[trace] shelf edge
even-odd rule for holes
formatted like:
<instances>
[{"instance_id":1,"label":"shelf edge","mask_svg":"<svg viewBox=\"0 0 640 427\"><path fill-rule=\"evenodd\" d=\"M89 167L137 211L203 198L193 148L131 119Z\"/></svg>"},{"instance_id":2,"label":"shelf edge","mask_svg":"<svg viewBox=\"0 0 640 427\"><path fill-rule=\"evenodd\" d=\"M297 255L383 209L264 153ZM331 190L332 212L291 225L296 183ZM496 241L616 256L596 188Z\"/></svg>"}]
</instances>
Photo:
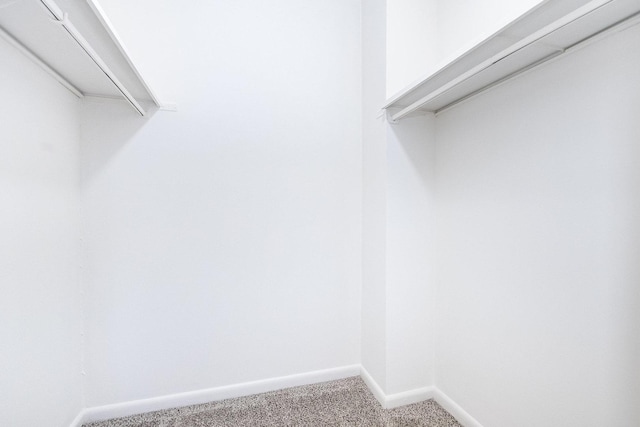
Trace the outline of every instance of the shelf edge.
<instances>
[{"instance_id":1,"label":"shelf edge","mask_svg":"<svg viewBox=\"0 0 640 427\"><path fill-rule=\"evenodd\" d=\"M60 84L68 90L74 95L79 98L83 98L83 94L79 89L63 76L56 71L36 55L28 48L10 34L0 27L0 38L4 39L9 44L47 73Z\"/></svg>"},{"instance_id":2,"label":"shelf edge","mask_svg":"<svg viewBox=\"0 0 640 427\"><path fill-rule=\"evenodd\" d=\"M111 21L100 4L98 0L86 0L95 16L103 26L113 42L127 62L129 66L145 89L156 106L163 107L163 105L142 75L141 73L131 58L121 38L116 31Z\"/></svg>"}]
</instances>

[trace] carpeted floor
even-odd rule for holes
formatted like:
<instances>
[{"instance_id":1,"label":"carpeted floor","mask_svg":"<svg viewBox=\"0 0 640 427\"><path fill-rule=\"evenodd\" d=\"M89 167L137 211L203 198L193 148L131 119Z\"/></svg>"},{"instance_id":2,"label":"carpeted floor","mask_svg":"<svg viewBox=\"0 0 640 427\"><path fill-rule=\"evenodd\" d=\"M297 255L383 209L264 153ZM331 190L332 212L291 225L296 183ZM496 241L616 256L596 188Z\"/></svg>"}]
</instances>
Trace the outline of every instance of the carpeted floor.
<instances>
[{"instance_id":1,"label":"carpeted floor","mask_svg":"<svg viewBox=\"0 0 640 427\"><path fill-rule=\"evenodd\" d=\"M85 427L188 427L239 426L264 427L287 426L361 426L384 427L462 427L457 421L433 400L423 402L389 410L382 409L359 376L340 380L292 388L244 397L197 405L154 412L89 424L84 424Z\"/></svg>"}]
</instances>

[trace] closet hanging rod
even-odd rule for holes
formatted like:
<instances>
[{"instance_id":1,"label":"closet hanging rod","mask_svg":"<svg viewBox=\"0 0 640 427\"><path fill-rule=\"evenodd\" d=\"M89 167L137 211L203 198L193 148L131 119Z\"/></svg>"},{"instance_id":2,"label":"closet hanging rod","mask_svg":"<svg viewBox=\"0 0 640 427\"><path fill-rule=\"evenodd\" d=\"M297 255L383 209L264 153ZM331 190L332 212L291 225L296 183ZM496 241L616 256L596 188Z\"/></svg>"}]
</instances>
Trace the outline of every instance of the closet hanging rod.
<instances>
[{"instance_id":1,"label":"closet hanging rod","mask_svg":"<svg viewBox=\"0 0 640 427\"><path fill-rule=\"evenodd\" d=\"M443 113L459 104L471 99L485 91L501 85L513 78L533 70L546 63L554 61L579 49L581 49L610 35L640 24L640 12L638 12L588 37L568 47L558 54L551 57L547 57L509 75L481 89L448 104L434 111L436 116Z\"/></svg>"},{"instance_id":2,"label":"closet hanging rod","mask_svg":"<svg viewBox=\"0 0 640 427\"><path fill-rule=\"evenodd\" d=\"M424 105L442 95L460 84L485 70L494 64L523 49L531 45L547 36L581 18L612 2L614 0L594 0L577 9L528 36L517 42L495 55L484 61L437 89L394 114L389 114L388 116L391 122L394 123L419 109ZM560 49L553 54L549 55L549 59L554 56L563 52L565 49ZM390 103L383 108L391 107Z\"/></svg>"},{"instance_id":3,"label":"closet hanging rod","mask_svg":"<svg viewBox=\"0 0 640 427\"><path fill-rule=\"evenodd\" d=\"M0 27L0 37L2 38L12 46L20 51L24 55L42 69L53 77L58 82L79 98L83 98L84 94L64 77L52 68L36 55L28 48L6 31Z\"/></svg>"},{"instance_id":4,"label":"closet hanging rod","mask_svg":"<svg viewBox=\"0 0 640 427\"><path fill-rule=\"evenodd\" d=\"M59 23L98 67L106 77L110 80L125 99L141 116L145 116L146 112L110 69L88 42L80 33L68 18L67 14L62 11L53 0L39 0L48 11L55 21Z\"/></svg>"},{"instance_id":5,"label":"closet hanging rod","mask_svg":"<svg viewBox=\"0 0 640 427\"><path fill-rule=\"evenodd\" d=\"M86 0L92 10L118 48L122 55L129 65L131 69L135 74L148 93L154 103L161 109L165 108L152 89L142 76L136 65L131 58L121 39L118 35L113 25L107 16L107 15L97 0Z\"/></svg>"}]
</instances>

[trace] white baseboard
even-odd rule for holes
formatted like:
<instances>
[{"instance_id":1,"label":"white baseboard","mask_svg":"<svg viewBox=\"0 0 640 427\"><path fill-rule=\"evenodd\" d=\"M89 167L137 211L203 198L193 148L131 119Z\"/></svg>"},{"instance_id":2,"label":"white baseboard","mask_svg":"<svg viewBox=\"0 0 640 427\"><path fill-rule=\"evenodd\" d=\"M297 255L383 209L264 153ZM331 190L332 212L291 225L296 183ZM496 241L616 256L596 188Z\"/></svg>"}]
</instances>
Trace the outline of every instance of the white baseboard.
<instances>
[{"instance_id":1,"label":"white baseboard","mask_svg":"<svg viewBox=\"0 0 640 427\"><path fill-rule=\"evenodd\" d=\"M385 407L386 403L386 396L383 390L368 372L364 367L361 367L360 375L363 380L371 392L378 401L383 408Z\"/></svg>"},{"instance_id":2,"label":"white baseboard","mask_svg":"<svg viewBox=\"0 0 640 427\"><path fill-rule=\"evenodd\" d=\"M389 395L385 394L382 388L377 383L364 367L361 367L361 377L372 393L376 398L383 408L388 409L394 408L434 398L435 388L433 387L426 387Z\"/></svg>"},{"instance_id":3,"label":"white baseboard","mask_svg":"<svg viewBox=\"0 0 640 427\"><path fill-rule=\"evenodd\" d=\"M386 403L385 408L390 409L414 403L416 403L434 398L435 394L435 387L424 387L416 389L389 395L386 396Z\"/></svg>"},{"instance_id":4,"label":"white baseboard","mask_svg":"<svg viewBox=\"0 0 640 427\"><path fill-rule=\"evenodd\" d=\"M364 367L361 367L361 377L383 408L390 409L431 399L433 399L448 412L461 424L465 427L482 427L482 425L469 414L460 406L436 387L427 387L411 390L405 392L387 395Z\"/></svg>"},{"instance_id":5,"label":"white baseboard","mask_svg":"<svg viewBox=\"0 0 640 427\"><path fill-rule=\"evenodd\" d=\"M436 387L426 387L399 393L387 395L365 368L359 365L350 365L342 367L250 382L158 397L84 409L78 414L69 427L80 427L85 423L133 415L153 411L197 404L244 396L292 387L340 379L360 375L364 382L383 408L390 409L426 400L433 399L452 415L465 427L481 427L483 426L460 406Z\"/></svg>"},{"instance_id":6,"label":"white baseboard","mask_svg":"<svg viewBox=\"0 0 640 427\"><path fill-rule=\"evenodd\" d=\"M459 423L466 427L482 427L482 425L468 413L464 409L445 394L443 392L436 388L435 393L434 400L448 412L457 419Z\"/></svg>"},{"instance_id":7,"label":"white baseboard","mask_svg":"<svg viewBox=\"0 0 640 427\"><path fill-rule=\"evenodd\" d=\"M360 364L341 367L256 381L164 396L84 409L70 427L80 427L82 423L99 421L154 411L209 402L238 397L298 386L340 379L360 375Z\"/></svg>"},{"instance_id":8,"label":"white baseboard","mask_svg":"<svg viewBox=\"0 0 640 427\"><path fill-rule=\"evenodd\" d=\"M70 427L82 427L82 425L85 421L84 416L85 418L85 410L81 410L73 421L71 422Z\"/></svg>"}]
</instances>

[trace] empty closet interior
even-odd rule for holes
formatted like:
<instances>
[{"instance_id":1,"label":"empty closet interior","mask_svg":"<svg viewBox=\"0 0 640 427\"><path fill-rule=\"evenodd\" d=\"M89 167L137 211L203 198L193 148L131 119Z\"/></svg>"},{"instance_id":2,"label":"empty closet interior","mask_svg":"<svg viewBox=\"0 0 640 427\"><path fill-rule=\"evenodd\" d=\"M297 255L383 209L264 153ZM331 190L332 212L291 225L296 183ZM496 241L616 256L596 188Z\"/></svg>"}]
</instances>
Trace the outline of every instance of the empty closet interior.
<instances>
[{"instance_id":1,"label":"empty closet interior","mask_svg":"<svg viewBox=\"0 0 640 427\"><path fill-rule=\"evenodd\" d=\"M466 427L640 426L640 3L636 0L294 0L258 1L0 0L0 343L0 426L80 427L82 423L359 375L385 409L433 398Z\"/></svg>"}]
</instances>

